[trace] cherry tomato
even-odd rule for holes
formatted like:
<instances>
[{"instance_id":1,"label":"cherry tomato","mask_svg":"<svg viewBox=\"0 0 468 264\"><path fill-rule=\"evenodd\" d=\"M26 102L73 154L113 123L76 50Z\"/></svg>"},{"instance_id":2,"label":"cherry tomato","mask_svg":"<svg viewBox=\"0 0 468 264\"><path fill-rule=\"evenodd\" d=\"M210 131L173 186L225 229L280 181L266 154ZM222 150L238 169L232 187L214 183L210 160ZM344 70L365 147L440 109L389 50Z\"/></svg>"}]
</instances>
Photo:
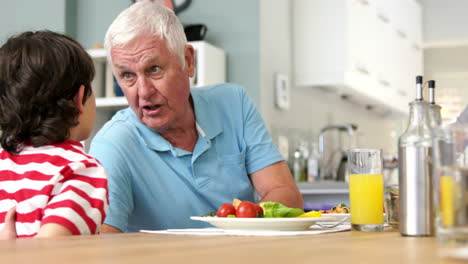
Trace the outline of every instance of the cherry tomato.
<instances>
[{"instance_id":1,"label":"cherry tomato","mask_svg":"<svg viewBox=\"0 0 468 264\"><path fill-rule=\"evenodd\" d=\"M263 209L260 205L256 204L255 203L256 209L256 214L257 218L259 216L263 216L264 212L263 214Z\"/></svg>"},{"instance_id":2,"label":"cherry tomato","mask_svg":"<svg viewBox=\"0 0 468 264\"><path fill-rule=\"evenodd\" d=\"M238 206L236 210L236 217L247 218L253 218L257 216L257 213L256 204L253 203L248 201L242 201Z\"/></svg>"},{"instance_id":3,"label":"cherry tomato","mask_svg":"<svg viewBox=\"0 0 468 264\"><path fill-rule=\"evenodd\" d=\"M236 215L236 210L233 205L229 203L226 203L219 207L219 208L217 212L217 216L220 217L227 217L229 215Z\"/></svg>"}]
</instances>

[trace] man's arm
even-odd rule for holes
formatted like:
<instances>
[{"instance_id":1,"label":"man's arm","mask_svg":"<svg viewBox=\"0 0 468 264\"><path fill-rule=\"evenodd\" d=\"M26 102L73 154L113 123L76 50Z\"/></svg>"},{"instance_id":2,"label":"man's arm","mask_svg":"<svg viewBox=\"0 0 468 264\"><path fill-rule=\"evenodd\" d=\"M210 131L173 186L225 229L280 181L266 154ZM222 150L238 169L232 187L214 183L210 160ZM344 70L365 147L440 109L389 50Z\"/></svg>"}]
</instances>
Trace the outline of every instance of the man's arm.
<instances>
[{"instance_id":1,"label":"man's arm","mask_svg":"<svg viewBox=\"0 0 468 264\"><path fill-rule=\"evenodd\" d=\"M122 233L122 231L117 228L114 227L110 225L105 224L104 223L101 227L100 233L102 234L115 233Z\"/></svg>"},{"instance_id":2,"label":"man's arm","mask_svg":"<svg viewBox=\"0 0 468 264\"><path fill-rule=\"evenodd\" d=\"M262 197L261 202L266 201L272 201L281 203L289 207L298 208L303 208L303 199L291 174L287 165L284 161L280 161L264 168L250 175L253 184L260 197Z\"/></svg>"},{"instance_id":3,"label":"man's arm","mask_svg":"<svg viewBox=\"0 0 468 264\"><path fill-rule=\"evenodd\" d=\"M13 207L9 209L9 210L6 214L3 228L0 232L0 240L3 240L16 239L17 236L16 231L15 223L16 217L16 207Z\"/></svg>"}]
</instances>

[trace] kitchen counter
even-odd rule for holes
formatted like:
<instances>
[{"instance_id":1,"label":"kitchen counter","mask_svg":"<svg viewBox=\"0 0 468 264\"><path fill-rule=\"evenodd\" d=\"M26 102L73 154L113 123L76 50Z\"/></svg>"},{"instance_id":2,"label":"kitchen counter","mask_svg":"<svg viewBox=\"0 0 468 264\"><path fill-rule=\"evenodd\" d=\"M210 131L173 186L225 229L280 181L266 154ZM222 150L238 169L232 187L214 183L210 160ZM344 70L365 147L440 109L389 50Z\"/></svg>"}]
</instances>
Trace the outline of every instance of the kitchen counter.
<instances>
[{"instance_id":1,"label":"kitchen counter","mask_svg":"<svg viewBox=\"0 0 468 264\"><path fill-rule=\"evenodd\" d=\"M410 237L403 237L397 232L387 227L386 232L361 232L353 231L315 235L276 237L168 235L139 233L113 234L94 236L78 236L47 239L21 239L9 241L0 241L0 257L1 263L83 263L87 264L100 263L235 263L338 263L348 264L360 263L390 263L394 264L413 263L462 263L462 261L441 257L442 248L433 237L420 238Z\"/></svg>"}]
</instances>

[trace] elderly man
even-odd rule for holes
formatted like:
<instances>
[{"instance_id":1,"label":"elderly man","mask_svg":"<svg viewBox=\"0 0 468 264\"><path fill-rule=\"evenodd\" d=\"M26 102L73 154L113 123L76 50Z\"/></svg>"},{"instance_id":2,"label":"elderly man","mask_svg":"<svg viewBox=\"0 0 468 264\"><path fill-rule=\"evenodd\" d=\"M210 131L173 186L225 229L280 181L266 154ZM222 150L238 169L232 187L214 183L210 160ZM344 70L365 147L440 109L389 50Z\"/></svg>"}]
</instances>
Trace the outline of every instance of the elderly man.
<instances>
[{"instance_id":1,"label":"elderly man","mask_svg":"<svg viewBox=\"0 0 468 264\"><path fill-rule=\"evenodd\" d=\"M131 107L120 111L99 131L92 142L90 154L98 158L109 173L110 209L101 232L130 232L142 229L156 229L202 227L207 225L190 220L189 216L203 214L215 210L224 203L231 202L233 198L255 201L255 191L262 201L276 201L291 207L303 207L303 201L286 164L274 145L257 110L243 89L236 85L222 84L190 90L189 79L194 73L194 48L187 43L182 25L172 11L160 3L138 2L122 12L115 20L106 32L105 45L117 79Z\"/></svg>"}]
</instances>

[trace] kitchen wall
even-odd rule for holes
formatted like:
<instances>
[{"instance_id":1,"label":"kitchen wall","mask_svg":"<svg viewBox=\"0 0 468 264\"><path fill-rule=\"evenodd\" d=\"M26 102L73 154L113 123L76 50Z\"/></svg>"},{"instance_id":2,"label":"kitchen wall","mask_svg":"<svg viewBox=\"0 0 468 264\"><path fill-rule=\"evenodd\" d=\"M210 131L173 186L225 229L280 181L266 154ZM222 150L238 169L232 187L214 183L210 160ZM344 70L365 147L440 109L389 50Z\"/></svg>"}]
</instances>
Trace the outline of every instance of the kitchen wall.
<instances>
[{"instance_id":1,"label":"kitchen wall","mask_svg":"<svg viewBox=\"0 0 468 264\"><path fill-rule=\"evenodd\" d=\"M66 0L48 0L42 1L20 0L15 0L13 1L2 1L0 11L0 43L4 43L8 37L19 32L29 30L48 29L61 32L64 32L67 24L66 17Z\"/></svg>"},{"instance_id":2,"label":"kitchen wall","mask_svg":"<svg viewBox=\"0 0 468 264\"><path fill-rule=\"evenodd\" d=\"M468 31L465 29L468 24L468 18L467 14L468 8L468 1L460 0L420 0L423 8L423 19L424 23L423 32L424 41L430 43L440 41L444 42L454 40L462 40L468 43Z\"/></svg>"},{"instance_id":3,"label":"kitchen wall","mask_svg":"<svg viewBox=\"0 0 468 264\"><path fill-rule=\"evenodd\" d=\"M255 102L258 103L260 99L260 84L259 77L260 71L259 52L260 48L259 41L259 25L258 20L259 8L259 4L258 0L238 0L234 1L218 0L193 0L191 6L186 10L178 15L184 25L191 24L205 24L208 28L206 41L225 50L227 57L227 82L232 82L243 86Z\"/></svg>"},{"instance_id":4,"label":"kitchen wall","mask_svg":"<svg viewBox=\"0 0 468 264\"><path fill-rule=\"evenodd\" d=\"M104 36L108 27L120 12L131 4L130 0L71 0L76 1L75 16L76 31L74 36L84 47L90 49L94 44L99 44L103 45L104 40Z\"/></svg>"},{"instance_id":5,"label":"kitchen wall","mask_svg":"<svg viewBox=\"0 0 468 264\"><path fill-rule=\"evenodd\" d=\"M456 117L461 110L468 105L468 31L465 29L468 24L468 16L466 16L468 8L468 1L450 0L443 1L435 0L422 0L423 5L424 23L424 38L426 45L424 56L425 62L425 74L428 78L435 79L437 83L436 93L438 101L442 106L442 116L445 120L445 123L453 122Z\"/></svg>"}]
</instances>

